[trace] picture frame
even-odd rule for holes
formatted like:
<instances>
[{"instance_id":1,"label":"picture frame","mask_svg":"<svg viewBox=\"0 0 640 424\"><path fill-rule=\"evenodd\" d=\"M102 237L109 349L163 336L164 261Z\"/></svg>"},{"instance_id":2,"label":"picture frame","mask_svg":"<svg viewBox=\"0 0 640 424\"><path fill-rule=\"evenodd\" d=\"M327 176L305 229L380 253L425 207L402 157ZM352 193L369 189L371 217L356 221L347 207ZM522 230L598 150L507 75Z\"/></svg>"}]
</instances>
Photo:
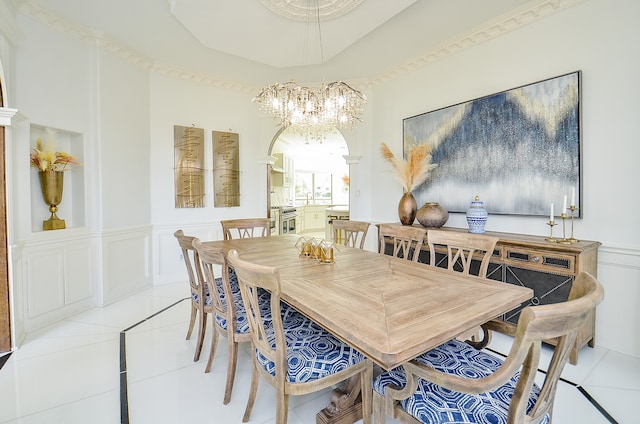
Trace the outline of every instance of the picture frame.
<instances>
[{"instance_id":1,"label":"picture frame","mask_svg":"<svg viewBox=\"0 0 640 424\"><path fill-rule=\"evenodd\" d=\"M432 148L432 163L438 164L426 182L412 191L419 206L427 202L438 202L450 212L465 212L477 195L491 214L546 216L552 215L559 216L564 205L576 204L575 217L582 217L581 71L576 71L403 119L403 151L406 158L414 145L429 143ZM551 212L551 203L555 204L555 211Z\"/></svg>"}]
</instances>

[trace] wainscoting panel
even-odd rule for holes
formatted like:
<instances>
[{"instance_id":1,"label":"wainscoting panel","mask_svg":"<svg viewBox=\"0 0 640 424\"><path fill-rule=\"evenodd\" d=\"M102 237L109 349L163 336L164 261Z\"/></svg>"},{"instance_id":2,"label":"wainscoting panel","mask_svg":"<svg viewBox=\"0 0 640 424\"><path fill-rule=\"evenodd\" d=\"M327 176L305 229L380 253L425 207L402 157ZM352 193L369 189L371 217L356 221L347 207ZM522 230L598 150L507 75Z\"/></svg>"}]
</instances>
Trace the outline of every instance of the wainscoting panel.
<instances>
[{"instance_id":1,"label":"wainscoting panel","mask_svg":"<svg viewBox=\"0 0 640 424\"><path fill-rule=\"evenodd\" d=\"M603 284L605 291L605 299L598 307L596 319L596 344L623 353L640 358L640 249L604 245L599 248L598 267L598 279Z\"/></svg>"},{"instance_id":2,"label":"wainscoting panel","mask_svg":"<svg viewBox=\"0 0 640 424\"><path fill-rule=\"evenodd\" d=\"M97 305L96 288L97 284L95 239L86 234L81 236L71 231L67 233L71 237L64 239L60 237L65 230L55 230L61 233L44 235L34 242L25 245L15 259L22 258L17 264L21 264L21 272L14 274L14 284L22 284L22 290L15 290L16 302L22 302L23 308L18 308L15 312L23 311L24 330L30 332Z\"/></svg>"},{"instance_id":3,"label":"wainscoting panel","mask_svg":"<svg viewBox=\"0 0 640 424\"><path fill-rule=\"evenodd\" d=\"M182 229L185 235L198 237L202 240L219 240L223 238L220 221L211 223L201 224L178 225L154 227L153 248L154 256L153 260L154 266L154 272L153 277L154 285L172 283L182 281L187 282L187 273L180 248L174 234L178 229Z\"/></svg>"},{"instance_id":4,"label":"wainscoting panel","mask_svg":"<svg viewBox=\"0 0 640 424\"><path fill-rule=\"evenodd\" d=\"M103 234L103 257L104 281L102 297L103 305L109 304L124 297L140 291L152 285L150 257L150 230L146 227L132 229Z\"/></svg>"}]
</instances>

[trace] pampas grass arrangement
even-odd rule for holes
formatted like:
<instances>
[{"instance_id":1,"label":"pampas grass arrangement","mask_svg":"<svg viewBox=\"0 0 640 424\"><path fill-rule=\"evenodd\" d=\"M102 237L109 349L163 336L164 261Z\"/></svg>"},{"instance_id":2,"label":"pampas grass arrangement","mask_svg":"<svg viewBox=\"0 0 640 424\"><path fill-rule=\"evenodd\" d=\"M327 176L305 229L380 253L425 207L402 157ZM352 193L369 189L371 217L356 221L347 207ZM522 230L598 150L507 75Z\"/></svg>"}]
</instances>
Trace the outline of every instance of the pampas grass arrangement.
<instances>
[{"instance_id":1,"label":"pampas grass arrangement","mask_svg":"<svg viewBox=\"0 0 640 424\"><path fill-rule=\"evenodd\" d=\"M421 184L426 181L430 173L437 165L431 163L432 158L430 145L425 143L413 146L407 159L397 159L387 145L383 141L380 148L382 157L386 160L393 166L395 173L394 175L403 186L406 192L410 192Z\"/></svg>"}]
</instances>

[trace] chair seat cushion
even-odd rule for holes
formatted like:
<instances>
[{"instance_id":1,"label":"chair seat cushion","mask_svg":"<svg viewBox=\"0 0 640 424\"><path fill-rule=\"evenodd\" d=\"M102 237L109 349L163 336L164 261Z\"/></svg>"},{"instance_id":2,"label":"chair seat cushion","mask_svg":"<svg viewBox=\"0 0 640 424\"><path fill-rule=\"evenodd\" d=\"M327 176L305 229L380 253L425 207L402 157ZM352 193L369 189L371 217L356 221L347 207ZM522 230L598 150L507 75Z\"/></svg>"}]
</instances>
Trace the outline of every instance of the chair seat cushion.
<instances>
[{"instance_id":1,"label":"chair seat cushion","mask_svg":"<svg viewBox=\"0 0 640 424\"><path fill-rule=\"evenodd\" d=\"M229 280L236 310L236 333L245 334L249 334L249 324L246 315L246 311L242 299L238 280L234 270L230 268L229 273ZM259 299L261 307L260 306L262 317L266 320L271 320L270 297L270 293L264 290L260 289L260 295ZM222 303L226 310L226 298L221 278L215 278L216 287ZM215 317L216 323L222 328L227 330L227 318L216 313ZM282 302L281 308L286 309L291 308Z\"/></svg>"},{"instance_id":2,"label":"chair seat cushion","mask_svg":"<svg viewBox=\"0 0 640 424\"><path fill-rule=\"evenodd\" d=\"M479 423L506 424L509 405L520 374L516 373L508 383L490 392L478 394L465 394L449 390L420 378L417 391L407 399L399 401L402 408L423 423ZM503 364L501 360L483 351L479 351L467 344L457 340L451 340L416 358L420 362L428 365L440 371L466 378L481 378L492 374ZM404 387L406 383L404 368L400 367L383 373L374 380L373 389L384 396L385 387L389 385ZM527 408L527 412L531 411L539 394L539 387L534 384ZM548 424L550 418L548 413L541 424Z\"/></svg>"},{"instance_id":3,"label":"chair seat cushion","mask_svg":"<svg viewBox=\"0 0 640 424\"><path fill-rule=\"evenodd\" d=\"M282 310L283 324L287 346L287 357L288 363L287 382L294 383L302 383L319 379L346 369L366 359L361 353L345 344L311 320L307 318L291 307ZM275 376L275 364L256 350L257 361L266 371ZM268 335L272 348L275 348L275 340L272 333Z\"/></svg>"},{"instance_id":4,"label":"chair seat cushion","mask_svg":"<svg viewBox=\"0 0 640 424\"><path fill-rule=\"evenodd\" d=\"M205 305L210 307L211 303L211 299L209 290L208 285L204 284L205 292L205 297L206 295L205 301ZM197 304L199 304L200 300L200 295L196 292L192 291L192 301Z\"/></svg>"}]
</instances>

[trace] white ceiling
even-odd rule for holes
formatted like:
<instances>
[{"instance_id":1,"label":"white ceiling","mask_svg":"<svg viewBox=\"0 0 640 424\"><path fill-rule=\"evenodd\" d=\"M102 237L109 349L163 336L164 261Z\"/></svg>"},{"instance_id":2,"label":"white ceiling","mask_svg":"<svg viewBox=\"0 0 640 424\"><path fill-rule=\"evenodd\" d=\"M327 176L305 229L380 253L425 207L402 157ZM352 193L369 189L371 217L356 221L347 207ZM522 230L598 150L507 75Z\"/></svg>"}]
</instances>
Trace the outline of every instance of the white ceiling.
<instances>
[{"instance_id":1,"label":"white ceiling","mask_svg":"<svg viewBox=\"0 0 640 424\"><path fill-rule=\"evenodd\" d=\"M474 43L468 36L498 23L507 22L513 16L523 19L525 9L541 8L540 4L553 2L544 0L319 0L322 20L319 26L322 37L322 57L317 39L319 31L317 21L309 23L299 21L308 15L308 0L13 0L17 8L29 15L59 26L72 25L98 34L131 50L153 64L193 72L215 75L250 84L261 84L279 76L284 80L295 78L300 82L324 79L370 79L378 77L441 46L446 46L465 36Z\"/></svg>"}]
</instances>

